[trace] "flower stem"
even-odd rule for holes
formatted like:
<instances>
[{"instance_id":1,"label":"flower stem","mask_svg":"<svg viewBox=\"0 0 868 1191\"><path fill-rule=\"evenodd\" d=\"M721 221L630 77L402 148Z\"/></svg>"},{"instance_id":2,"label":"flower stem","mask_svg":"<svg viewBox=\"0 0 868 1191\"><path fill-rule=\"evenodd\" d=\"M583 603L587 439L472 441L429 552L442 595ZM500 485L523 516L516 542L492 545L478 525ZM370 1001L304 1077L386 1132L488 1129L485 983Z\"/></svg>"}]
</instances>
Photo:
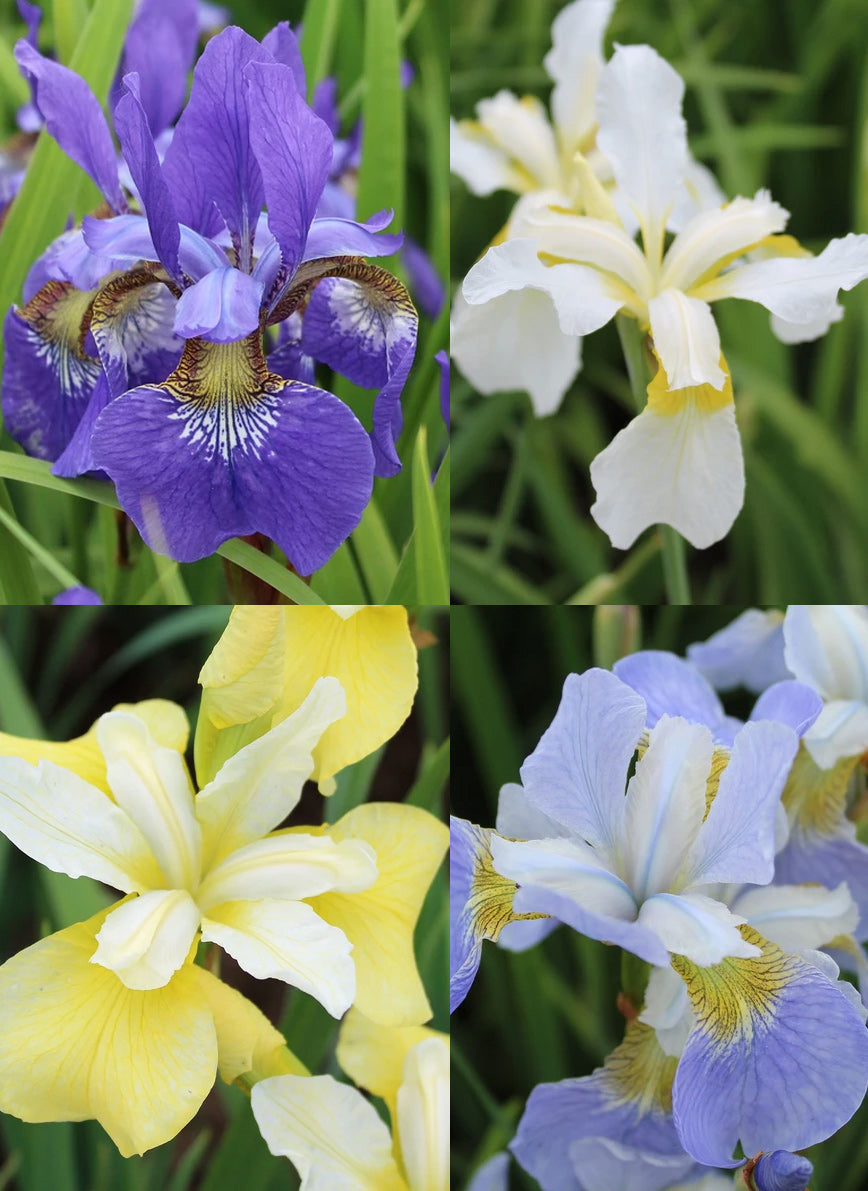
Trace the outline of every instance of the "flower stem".
<instances>
[{"instance_id":1,"label":"flower stem","mask_svg":"<svg viewBox=\"0 0 868 1191\"><path fill-rule=\"evenodd\" d=\"M672 605L691 605L689 578L686 563L686 551L684 539L670 525L660 524L659 529L662 548L664 579L668 601ZM637 412L641 413L646 404L646 390L649 377L643 337L635 319L619 313L616 322L630 382L634 402Z\"/></svg>"}]
</instances>

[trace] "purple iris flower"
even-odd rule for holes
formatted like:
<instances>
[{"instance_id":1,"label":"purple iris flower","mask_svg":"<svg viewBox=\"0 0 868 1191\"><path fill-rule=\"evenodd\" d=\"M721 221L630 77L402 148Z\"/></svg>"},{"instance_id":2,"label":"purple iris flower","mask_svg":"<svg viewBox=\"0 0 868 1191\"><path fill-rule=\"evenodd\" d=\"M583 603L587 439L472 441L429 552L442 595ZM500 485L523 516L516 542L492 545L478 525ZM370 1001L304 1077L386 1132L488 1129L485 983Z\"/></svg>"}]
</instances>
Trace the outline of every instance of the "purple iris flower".
<instances>
[{"instance_id":1,"label":"purple iris flower","mask_svg":"<svg viewBox=\"0 0 868 1191\"><path fill-rule=\"evenodd\" d=\"M84 244L101 269L127 269L88 332L104 372L78 425L76 449L56 466L66 474L97 468L114 480L121 503L151 546L184 562L210 554L229 537L259 532L275 540L302 575L319 568L357 524L370 496L374 474L393 475L401 468L394 444L401 427L400 395L415 351L416 316L405 290L390 274L366 263L362 256L390 255L401 245L400 235L380 235L392 217L383 211L364 224L341 218L314 218L332 163L332 134L303 99L303 72L297 42L284 24L259 43L232 26L210 41L195 70L192 92L162 161L157 153L145 91L137 71L125 75L113 122L144 214L130 213L121 188L111 135L92 94L81 79L19 42L15 54L33 78L49 131L100 186L114 217L84 220ZM303 313L302 328L292 330L301 355L322 361L364 387L378 388L370 438L354 414L333 395L268 367L263 352L263 330ZM131 338L124 335L124 296L135 291L161 293L173 306L170 334L184 342L183 356L175 369L142 385L130 366Z\"/></svg>"},{"instance_id":2,"label":"purple iris flower","mask_svg":"<svg viewBox=\"0 0 868 1191\"><path fill-rule=\"evenodd\" d=\"M52 605L102 605L103 601L99 595L90 588L79 586L65 589L52 599Z\"/></svg>"}]
</instances>

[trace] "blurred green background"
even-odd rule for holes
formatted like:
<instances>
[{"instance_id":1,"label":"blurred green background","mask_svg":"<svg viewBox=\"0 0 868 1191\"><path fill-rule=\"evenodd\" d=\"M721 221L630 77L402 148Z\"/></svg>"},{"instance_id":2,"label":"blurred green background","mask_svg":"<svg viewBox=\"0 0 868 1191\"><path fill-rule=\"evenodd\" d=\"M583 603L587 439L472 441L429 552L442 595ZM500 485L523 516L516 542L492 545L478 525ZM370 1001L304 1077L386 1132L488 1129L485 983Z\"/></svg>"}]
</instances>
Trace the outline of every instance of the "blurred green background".
<instances>
[{"instance_id":1,"label":"blurred green background","mask_svg":"<svg viewBox=\"0 0 868 1191\"><path fill-rule=\"evenodd\" d=\"M485 826L494 826L499 786L519 780L519 768L555 715L565 677L595 664L609 667L620 656L640 648L667 649L683 655L688 644L704 639L743 612L743 605L700 609L630 606L599 609L559 608L513 609L456 607L452 614L453 733L453 814ZM540 945L517 955L485 942L479 973L462 1006L452 1015L453 1188L460 1191L481 1161L510 1142L529 1093L536 1083L589 1074L622 1039L624 1021L614 1004L619 987L620 949L588 939L567 928L559 928ZM807 1152L816 1167L812 1191L863 1191L868 1182L868 1103L834 1138ZM724 699L729 714L746 716L755 700L745 692L736 692ZM537 1191L538 1184L513 1163L510 1188Z\"/></svg>"},{"instance_id":2,"label":"blurred green background","mask_svg":"<svg viewBox=\"0 0 868 1191\"><path fill-rule=\"evenodd\" d=\"M229 608L206 607L177 610L73 608L0 610L0 732L64 740L88 730L95 718L118 702L157 697L172 699L185 706L194 729L199 697L197 674L228 620ZM28 1125L0 1113L0 1191L229 1191L289 1191L299 1185L289 1161L271 1156L259 1135L244 1093L219 1082L194 1120L175 1140L140 1158L123 1159L97 1123ZM432 643L420 651L420 687L413 712L396 737L377 752L338 775L338 790L326 804L310 783L289 823L321 823L324 810L332 821L365 800L410 801L444 817L444 775L448 766L447 690L448 621L440 609L420 609L417 626L431 635ZM52 873L31 861L0 836L0 962L46 934L88 917L99 908L97 886ZM285 1033L290 1047L316 1073L340 1074L333 1056L338 1024L310 997L275 981L255 981L224 955L220 975L255 1001ZM416 933L417 959L435 1014L432 1026L448 1030L447 966L448 916L445 869L443 865L428 895Z\"/></svg>"},{"instance_id":3,"label":"blurred green background","mask_svg":"<svg viewBox=\"0 0 868 1191\"><path fill-rule=\"evenodd\" d=\"M686 114L693 154L713 169L729 198L765 187L792 213L788 230L814 252L848 231L868 232L868 3L854 0L619 0L605 45L648 42L673 64L687 82ZM863 595L868 577L868 336L868 284L843 297L847 317L818 343L787 349L770 334L768 313L751 303L729 301L714 306L724 350L731 367L747 472L746 504L727 539L705 552L688 549L694 602L824 600ZM458 600L476 603L606 603L624 597L648 604L664 598L659 550L645 535L629 555L613 550L588 513L594 498L588 463L632 416L633 408L614 323L585 341L583 369L556 417L535 420L525 393L480 398L457 373L454 383L453 586ZM541 64L550 44L550 19L564 5L556 0L467 0L452 7L452 107L455 117L471 116L476 101L503 88L547 98L551 86ZM504 193L478 200L452 178L453 286L459 282L503 225L515 198Z\"/></svg>"}]
</instances>

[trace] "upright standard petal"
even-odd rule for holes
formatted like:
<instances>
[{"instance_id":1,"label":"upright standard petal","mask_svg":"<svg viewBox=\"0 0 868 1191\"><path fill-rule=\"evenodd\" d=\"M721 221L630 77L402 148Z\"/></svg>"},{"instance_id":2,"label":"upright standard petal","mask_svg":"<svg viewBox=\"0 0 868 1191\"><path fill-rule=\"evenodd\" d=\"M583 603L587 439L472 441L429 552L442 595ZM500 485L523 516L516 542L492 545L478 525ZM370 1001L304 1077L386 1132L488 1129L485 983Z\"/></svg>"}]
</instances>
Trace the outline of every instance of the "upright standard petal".
<instances>
[{"instance_id":1,"label":"upright standard petal","mask_svg":"<svg viewBox=\"0 0 868 1191\"><path fill-rule=\"evenodd\" d=\"M268 374L257 333L241 343L215 344L189 339L179 367L161 387L138 387L110 404L98 419L94 434L94 461L114 479L121 503L151 546L183 562L211 555L227 538L260 532L277 542L300 574L308 575L323 565L359 522L372 490L373 456L366 432L349 409L329 393Z\"/></svg>"},{"instance_id":2,"label":"upright standard petal","mask_svg":"<svg viewBox=\"0 0 868 1191\"><path fill-rule=\"evenodd\" d=\"M307 88L305 68L302 58L298 39L288 21L281 21L270 30L262 40L262 44L272 55L277 62L289 67L292 72L297 89L301 95L305 95ZM333 83L334 79L323 79L318 86L318 91L325 83Z\"/></svg>"},{"instance_id":3,"label":"upright standard petal","mask_svg":"<svg viewBox=\"0 0 868 1191\"><path fill-rule=\"evenodd\" d=\"M415 356L418 317L408 293L398 280L385 270L361 262L343 269L340 276L323 278L314 288L303 317L302 346L304 352L346 376L356 384L380 390L374 402L372 440L376 475L395 475L402 465L395 446L403 424L400 397Z\"/></svg>"},{"instance_id":4,"label":"upright standard petal","mask_svg":"<svg viewBox=\"0 0 868 1191\"><path fill-rule=\"evenodd\" d=\"M579 0L562 9L552 22L552 47L543 60L546 71L555 83L551 99L552 113L562 154L568 161L596 125L595 96L600 71L603 65L603 38L614 8L614 0Z\"/></svg>"},{"instance_id":5,"label":"upright standard petal","mask_svg":"<svg viewBox=\"0 0 868 1191\"><path fill-rule=\"evenodd\" d=\"M453 298L451 309L451 353L461 371L479 393L486 394L524 390L529 393L536 416L545 416L556 411L579 370L581 359L581 339L561 332L557 310L548 294L532 287L503 294L479 305L469 305L458 292Z\"/></svg>"},{"instance_id":6,"label":"upright standard petal","mask_svg":"<svg viewBox=\"0 0 868 1191\"><path fill-rule=\"evenodd\" d=\"M686 984L696 1018L676 1073L673 1090L673 1109L679 1136L687 1151L706 1165L732 1167L739 1163L731 1157L738 1140L747 1154L778 1148L797 1150L824 1140L844 1124L859 1107L868 1085L868 1036L858 1009L836 984L805 961L762 939L750 926L740 927L745 940L763 948L757 959L728 959L709 969L677 957L672 962Z\"/></svg>"},{"instance_id":7,"label":"upright standard petal","mask_svg":"<svg viewBox=\"0 0 868 1191\"><path fill-rule=\"evenodd\" d=\"M651 1028L638 1022L629 1023L622 1043L591 1076L538 1085L530 1095L515 1138L509 1147L520 1164L539 1181L545 1191L584 1191L571 1158L572 1145L586 1137L606 1137L651 1155L673 1158L684 1154L671 1116L671 1092L676 1060L663 1053Z\"/></svg>"},{"instance_id":8,"label":"upright standard petal","mask_svg":"<svg viewBox=\"0 0 868 1191\"><path fill-rule=\"evenodd\" d=\"M300 1172L303 1186L312 1190L328 1187L334 1191L408 1191L394 1160L390 1132L373 1107L360 1093L328 1076L301 1077L281 1076L256 1083L251 1096L253 1112L260 1130L273 1154L288 1157Z\"/></svg>"},{"instance_id":9,"label":"upright standard petal","mask_svg":"<svg viewBox=\"0 0 868 1191\"><path fill-rule=\"evenodd\" d=\"M686 125L681 113L685 85L676 71L648 46L618 46L611 60L602 70L597 91L598 147L611 164L619 187L641 225L645 254L652 260L661 260L664 231L686 171L688 159Z\"/></svg>"},{"instance_id":10,"label":"upright standard petal","mask_svg":"<svg viewBox=\"0 0 868 1191\"><path fill-rule=\"evenodd\" d=\"M450 1125L450 1068L449 1045L443 1036L434 1036L418 1043L410 1050L404 1062L402 1082L397 1094L397 1111L393 1119L393 1129L397 1129L400 1141L402 1162L412 1191L449 1191Z\"/></svg>"},{"instance_id":11,"label":"upright standard petal","mask_svg":"<svg viewBox=\"0 0 868 1191\"><path fill-rule=\"evenodd\" d=\"M283 266L290 277L301 261L307 236L328 176L332 157L333 137L327 126L307 105L290 68L278 63L264 63L253 60L244 71L243 82L249 114L251 144L262 173L269 228L280 244Z\"/></svg>"},{"instance_id":12,"label":"upright standard petal","mask_svg":"<svg viewBox=\"0 0 868 1191\"><path fill-rule=\"evenodd\" d=\"M25 41L19 41L15 48L15 56L19 66L34 88L36 104L45 120L48 131L58 142L65 153L90 175L116 213L126 211L126 204L118 178L117 159L110 131L98 102L86 81L69 68L45 58Z\"/></svg>"},{"instance_id":13,"label":"upright standard petal","mask_svg":"<svg viewBox=\"0 0 868 1191\"><path fill-rule=\"evenodd\" d=\"M645 725L646 708L643 699L613 674L595 668L580 675L567 676L557 713L535 749L521 768L521 781L530 803L610 856L614 854L624 813L624 792L628 767Z\"/></svg>"},{"instance_id":14,"label":"upright standard petal","mask_svg":"<svg viewBox=\"0 0 868 1191\"><path fill-rule=\"evenodd\" d=\"M89 962L96 946L95 936L105 916L100 916L51 936L13 957L0 970L0 987L4 1008L0 1025L0 1109L30 1121L98 1119L126 1158L172 1140L195 1115L214 1083L217 1064L217 1039L212 1011L200 992L198 971L186 964L164 988L146 991L127 990L114 973Z\"/></svg>"},{"instance_id":15,"label":"upright standard petal","mask_svg":"<svg viewBox=\"0 0 868 1191\"><path fill-rule=\"evenodd\" d=\"M495 96L479 101L476 110L479 126L493 144L503 149L524 176L526 189L558 188L560 184L560 167L556 140L544 107L538 99L530 96L519 97L507 90L501 90Z\"/></svg>"},{"instance_id":16,"label":"upright standard petal","mask_svg":"<svg viewBox=\"0 0 868 1191\"><path fill-rule=\"evenodd\" d=\"M157 136L172 124L184 102L187 90L187 75L194 58L199 36L197 5L196 0L142 0L125 36L119 77L138 72L141 82L141 99L152 133Z\"/></svg>"},{"instance_id":17,"label":"upright standard petal","mask_svg":"<svg viewBox=\"0 0 868 1191\"><path fill-rule=\"evenodd\" d=\"M694 546L703 550L727 534L742 506L744 493L744 465L729 377L721 393L708 386L686 388L672 393L666 393L666 374L662 367L649 389L649 403L639 416L633 419L591 463L591 479L598 497L590 512L618 549L628 549L642 531L657 522L672 525Z\"/></svg>"},{"instance_id":18,"label":"upright standard petal","mask_svg":"<svg viewBox=\"0 0 868 1191\"><path fill-rule=\"evenodd\" d=\"M23 307L12 307L6 315L4 326L5 355L2 382L2 407L6 431L32 456L53 461L63 453L86 411L100 376L99 362L88 354L84 345L83 323L94 296L93 292L80 291L67 282L50 281Z\"/></svg>"},{"instance_id":19,"label":"upright standard petal","mask_svg":"<svg viewBox=\"0 0 868 1191\"><path fill-rule=\"evenodd\" d=\"M183 758L179 752L155 741L146 723L135 716L124 712L109 712L97 722L97 738L106 761L108 782L117 803L129 816L145 837L170 888L194 890L200 874L201 852L201 831L195 818L191 785Z\"/></svg>"},{"instance_id":20,"label":"upright standard petal","mask_svg":"<svg viewBox=\"0 0 868 1191\"><path fill-rule=\"evenodd\" d=\"M790 605L784 620L784 654L787 665L796 678L810 685L827 700L860 700L868 703L868 607L857 605Z\"/></svg>"},{"instance_id":21,"label":"upright standard petal","mask_svg":"<svg viewBox=\"0 0 868 1191\"><path fill-rule=\"evenodd\" d=\"M425 896L449 845L448 827L421 809L406 805L369 803L355 809L324 830L336 841L355 839L368 843L376 850L378 880L371 888L355 895L329 893L310 900L313 908L326 921L342 929L352 943L357 985L355 1006L371 1020L387 1026L406 1026L429 1020L432 1012L417 969L413 945L413 934Z\"/></svg>"},{"instance_id":22,"label":"upright standard petal","mask_svg":"<svg viewBox=\"0 0 868 1191\"><path fill-rule=\"evenodd\" d=\"M774 684L759 697L748 719L755 721L766 719L788 724L801 738L815 722L823 709L822 699L809 685L792 680L785 680Z\"/></svg>"},{"instance_id":23,"label":"upright standard petal","mask_svg":"<svg viewBox=\"0 0 868 1191\"><path fill-rule=\"evenodd\" d=\"M652 729L662 716L680 716L692 722L704 724L714 732L725 719L725 710L710 685L694 667L675 655L662 650L642 650L616 661L613 672L645 699L647 711L646 725Z\"/></svg>"},{"instance_id":24,"label":"upright standard petal","mask_svg":"<svg viewBox=\"0 0 868 1191\"><path fill-rule=\"evenodd\" d=\"M243 71L250 62L273 62L270 52L242 30L232 25L209 41L195 68L190 98L177 124L163 163L165 179L176 204L179 221L207 237L228 226L240 256L239 265L245 270L251 262L252 240L265 195L261 171L250 143L250 119Z\"/></svg>"},{"instance_id":25,"label":"upright standard petal","mask_svg":"<svg viewBox=\"0 0 868 1191\"><path fill-rule=\"evenodd\" d=\"M687 650L688 659L708 680L716 689L727 690L741 685L758 694L774 683L793 677L784 661L783 614L777 610L764 611L749 608L723 629L711 636L707 641L690 645Z\"/></svg>"},{"instance_id":26,"label":"upright standard petal","mask_svg":"<svg viewBox=\"0 0 868 1191\"><path fill-rule=\"evenodd\" d=\"M238 848L261 838L281 824L298 802L305 781L309 779L314 767L313 751L327 727L346 714L346 699L343 689L335 678L327 677L317 680L310 694L296 711L257 740L243 747L223 764L216 776L197 796L195 802L196 816L203 830L204 862L210 866Z\"/></svg>"},{"instance_id":27,"label":"upright standard petal","mask_svg":"<svg viewBox=\"0 0 868 1191\"><path fill-rule=\"evenodd\" d=\"M72 772L43 759L35 767L15 756L0 757L0 830L25 853L53 870L75 877L86 875L127 893L161 886L160 870L144 836L129 816L105 794Z\"/></svg>"},{"instance_id":28,"label":"upright standard petal","mask_svg":"<svg viewBox=\"0 0 868 1191\"><path fill-rule=\"evenodd\" d=\"M697 835L686 864L685 881L693 885L720 881L768 884L774 874L775 818L779 801L798 747L798 737L790 727L770 721L745 724L736 736L730 760L723 772L717 793Z\"/></svg>"}]
</instances>

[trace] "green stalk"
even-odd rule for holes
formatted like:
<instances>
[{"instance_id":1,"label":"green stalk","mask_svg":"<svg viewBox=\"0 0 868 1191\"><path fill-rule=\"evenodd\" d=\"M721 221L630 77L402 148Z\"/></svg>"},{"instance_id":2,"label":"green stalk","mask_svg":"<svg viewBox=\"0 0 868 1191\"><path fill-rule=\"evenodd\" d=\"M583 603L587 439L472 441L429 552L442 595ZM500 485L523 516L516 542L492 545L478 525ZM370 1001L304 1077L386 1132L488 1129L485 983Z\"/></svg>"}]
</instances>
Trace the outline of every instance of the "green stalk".
<instances>
[{"instance_id":1,"label":"green stalk","mask_svg":"<svg viewBox=\"0 0 868 1191\"><path fill-rule=\"evenodd\" d=\"M669 603L673 605L690 605L691 600L684 539L670 526L661 524L658 528L661 541L665 587ZM648 375L643 339L635 320L619 313L616 322L629 377L635 406L640 414L645 407Z\"/></svg>"}]
</instances>

